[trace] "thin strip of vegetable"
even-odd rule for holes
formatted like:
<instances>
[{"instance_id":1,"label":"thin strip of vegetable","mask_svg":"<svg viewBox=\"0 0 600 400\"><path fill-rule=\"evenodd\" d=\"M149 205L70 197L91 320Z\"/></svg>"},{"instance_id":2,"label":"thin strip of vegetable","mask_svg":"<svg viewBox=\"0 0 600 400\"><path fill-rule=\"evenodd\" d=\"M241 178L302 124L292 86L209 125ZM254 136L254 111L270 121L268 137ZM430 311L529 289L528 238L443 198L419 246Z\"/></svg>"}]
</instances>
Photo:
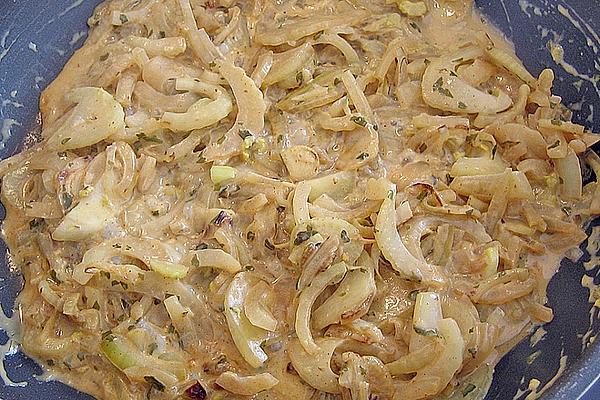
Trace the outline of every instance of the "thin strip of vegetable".
<instances>
[{"instance_id":1,"label":"thin strip of vegetable","mask_svg":"<svg viewBox=\"0 0 600 400\"><path fill-rule=\"evenodd\" d=\"M422 281L432 284L438 284L443 281L443 277L430 265L425 262L414 257L408 250L402 241L396 227L396 223L397 219L395 207L395 193L391 190L389 195L382 203L377 219L375 230L375 237L379 248L384 256L391 264L394 269L404 275L406 278L420 282Z\"/></svg>"},{"instance_id":2,"label":"thin strip of vegetable","mask_svg":"<svg viewBox=\"0 0 600 400\"><path fill-rule=\"evenodd\" d=\"M310 329L310 316L312 307L317 298L327 286L340 282L346 273L347 267L345 263L339 263L331 266L324 271L318 274L308 286L304 289L300 295L295 320L295 329L302 347L310 354L315 354L320 351L312 336Z\"/></svg>"}]
</instances>

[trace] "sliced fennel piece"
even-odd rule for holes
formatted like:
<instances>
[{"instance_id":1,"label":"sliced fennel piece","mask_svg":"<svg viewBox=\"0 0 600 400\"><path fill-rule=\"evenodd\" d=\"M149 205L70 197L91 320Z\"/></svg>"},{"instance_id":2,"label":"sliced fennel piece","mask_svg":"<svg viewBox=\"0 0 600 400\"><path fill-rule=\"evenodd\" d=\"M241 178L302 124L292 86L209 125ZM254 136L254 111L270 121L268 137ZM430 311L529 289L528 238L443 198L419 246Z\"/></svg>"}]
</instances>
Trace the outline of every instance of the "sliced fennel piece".
<instances>
[{"instance_id":1,"label":"sliced fennel piece","mask_svg":"<svg viewBox=\"0 0 600 400\"><path fill-rule=\"evenodd\" d=\"M512 104L512 99L505 93L498 89L497 95L484 92L470 85L454 73L456 67L459 63L475 59L483 55L481 50L477 48L466 48L443 57L433 60L426 69L422 81L422 92L423 100L431 107L460 114L470 114L477 113L494 114L507 110Z\"/></svg>"},{"instance_id":2,"label":"sliced fennel piece","mask_svg":"<svg viewBox=\"0 0 600 400\"><path fill-rule=\"evenodd\" d=\"M428 283L441 280L441 277L437 276L435 269L424 261L416 258L410 253L404 244L396 228L397 220L395 205L395 195L394 191L390 191L390 195L384 199L378 214L375 229L375 238L378 246L384 256L391 264L393 269L399 272L408 279L420 282L424 281Z\"/></svg>"},{"instance_id":3,"label":"sliced fennel piece","mask_svg":"<svg viewBox=\"0 0 600 400\"><path fill-rule=\"evenodd\" d=\"M241 265L237 259L236 259L228 253L220 249L205 249L203 250L197 250L192 260L192 266L197 267L212 267L220 269L230 273L235 273L241 271Z\"/></svg>"},{"instance_id":4,"label":"sliced fennel piece","mask_svg":"<svg viewBox=\"0 0 600 400\"><path fill-rule=\"evenodd\" d=\"M224 309L228 327L237 348L244 359L252 368L260 368L268 358L261 346L264 341L269 337L269 333L265 330L252 325L244 313L244 301L250 288L250 283L246 272L239 272L234 277L225 294Z\"/></svg>"},{"instance_id":5,"label":"sliced fennel piece","mask_svg":"<svg viewBox=\"0 0 600 400\"><path fill-rule=\"evenodd\" d=\"M92 87L84 87L75 89L68 94L68 99L78 104L67 115L64 119L59 120L60 126L49 128L54 131L48 142L49 149L60 151L90 146L103 140L125 129L125 115L122 107L111 94L100 88Z\"/></svg>"},{"instance_id":6,"label":"sliced fennel piece","mask_svg":"<svg viewBox=\"0 0 600 400\"><path fill-rule=\"evenodd\" d=\"M181 264L158 260L150 260L149 265L150 269L167 278L174 279L181 279L188 275L189 267Z\"/></svg>"},{"instance_id":7,"label":"sliced fennel piece","mask_svg":"<svg viewBox=\"0 0 600 400\"><path fill-rule=\"evenodd\" d=\"M79 203L70 211L67 214L52 234L53 239L57 241L76 241L85 239L105 228L118 212L118 207L112 203L110 199L106 194L103 179L102 178L87 197L82 198Z\"/></svg>"},{"instance_id":8,"label":"sliced fennel piece","mask_svg":"<svg viewBox=\"0 0 600 400\"><path fill-rule=\"evenodd\" d=\"M288 353L293 366L303 380L316 389L329 393L339 393L340 389L338 383L338 375L333 372L330 365L332 356L336 348L342 344L345 340L337 338L320 338L316 340L316 344L320 351L315 354L311 354L306 351L297 339L293 339L288 346Z\"/></svg>"},{"instance_id":9,"label":"sliced fennel piece","mask_svg":"<svg viewBox=\"0 0 600 400\"><path fill-rule=\"evenodd\" d=\"M221 387L232 393L247 396L251 396L263 391L270 389L279 383L279 380L269 373L263 373L251 376L242 376L230 371L226 371L219 376L216 380L215 383Z\"/></svg>"},{"instance_id":10,"label":"sliced fennel piece","mask_svg":"<svg viewBox=\"0 0 600 400\"><path fill-rule=\"evenodd\" d=\"M228 180L234 179L237 175L237 171L234 167L226 166L212 166L210 170L210 177L212 182L217 185Z\"/></svg>"},{"instance_id":11,"label":"sliced fennel piece","mask_svg":"<svg viewBox=\"0 0 600 400\"><path fill-rule=\"evenodd\" d=\"M426 337L439 335L438 327L438 323L442 318L442 311L440 299L438 294L433 292L421 292L417 294L414 308L413 321L413 328L416 333Z\"/></svg>"},{"instance_id":12,"label":"sliced fennel piece","mask_svg":"<svg viewBox=\"0 0 600 400\"><path fill-rule=\"evenodd\" d=\"M310 354L315 354L319 352L319 347L314 340L310 328L310 314L315 301L327 286L340 282L343 278L347 271L347 267L345 263L338 263L331 266L324 271L315 276L311 283L301 292L298 303L298 308L296 312L295 325L295 329L302 347Z\"/></svg>"},{"instance_id":13,"label":"sliced fennel piece","mask_svg":"<svg viewBox=\"0 0 600 400\"><path fill-rule=\"evenodd\" d=\"M374 295L376 288L373 269L368 267L359 267L348 272L334 293L319 306L313 313L313 325L316 330L320 330L329 325L347 320L354 319L360 317L355 315L357 310ZM345 315L350 317L344 318Z\"/></svg>"},{"instance_id":14,"label":"sliced fennel piece","mask_svg":"<svg viewBox=\"0 0 600 400\"><path fill-rule=\"evenodd\" d=\"M309 197L309 201L313 201L322 195L325 194L336 200L342 199L355 188L356 180L356 171L343 171L306 181L307 184L310 185L311 189Z\"/></svg>"}]
</instances>

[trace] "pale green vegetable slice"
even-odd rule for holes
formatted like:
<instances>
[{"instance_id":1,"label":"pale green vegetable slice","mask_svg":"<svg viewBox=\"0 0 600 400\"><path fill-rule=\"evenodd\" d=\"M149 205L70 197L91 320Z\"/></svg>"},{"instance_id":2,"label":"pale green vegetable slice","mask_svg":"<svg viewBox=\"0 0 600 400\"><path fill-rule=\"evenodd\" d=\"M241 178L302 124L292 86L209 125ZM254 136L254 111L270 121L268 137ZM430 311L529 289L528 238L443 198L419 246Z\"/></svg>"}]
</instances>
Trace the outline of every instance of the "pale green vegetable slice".
<instances>
[{"instance_id":1,"label":"pale green vegetable slice","mask_svg":"<svg viewBox=\"0 0 600 400\"><path fill-rule=\"evenodd\" d=\"M188 275L189 267L181 264L158 260L150 260L149 265L152 270L167 278L174 279L181 279Z\"/></svg>"},{"instance_id":2,"label":"pale green vegetable slice","mask_svg":"<svg viewBox=\"0 0 600 400\"><path fill-rule=\"evenodd\" d=\"M68 99L77 104L66 116L58 121L59 126L50 128L54 131L48 142L48 148L57 151L86 147L97 143L125 129L125 116L122 106L107 92L101 88L91 87L76 88L68 94Z\"/></svg>"},{"instance_id":3,"label":"pale green vegetable slice","mask_svg":"<svg viewBox=\"0 0 600 400\"><path fill-rule=\"evenodd\" d=\"M239 272L233 279L228 288L225 295L224 310L228 327L237 348L244 359L252 368L259 368L269 358L260 345L269 337L268 332L251 324L244 312L244 301L250 288L250 283L246 272Z\"/></svg>"},{"instance_id":4,"label":"pale green vegetable slice","mask_svg":"<svg viewBox=\"0 0 600 400\"><path fill-rule=\"evenodd\" d=\"M393 269L399 272L408 279L420 282L424 281L428 283L438 283L443 280L434 267L430 265L423 260L418 259L411 254L403 242L397 230L396 225L397 218L395 207L395 193L390 190L390 195L383 200L380 210L378 214L375 229L375 237L379 248L384 256L391 264Z\"/></svg>"}]
</instances>

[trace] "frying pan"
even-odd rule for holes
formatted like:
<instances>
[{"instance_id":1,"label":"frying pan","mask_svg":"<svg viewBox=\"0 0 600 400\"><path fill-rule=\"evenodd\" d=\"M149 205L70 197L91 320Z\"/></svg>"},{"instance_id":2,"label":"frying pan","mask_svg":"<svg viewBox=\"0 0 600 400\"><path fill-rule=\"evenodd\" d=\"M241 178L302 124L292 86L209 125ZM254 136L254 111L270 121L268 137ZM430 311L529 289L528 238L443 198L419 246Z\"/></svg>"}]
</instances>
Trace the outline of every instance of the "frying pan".
<instances>
[{"instance_id":1,"label":"frying pan","mask_svg":"<svg viewBox=\"0 0 600 400\"><path fill-rule=\"evenodd\" d=\"M13 154L27 141L34 140L40 129L38 102L40 92L52 81L75 50L82 45L86 37L86 21L100 0L0 0L0 127L4 135L0 144L0 158ZM536 76L545 67L552 67L557 75L554 92L563 96L563 102L574 110L574 120L600 133L600 38L593 29L600 31L600 2L596 0L553 1L549 0L477 0L477 4L485 15L514 42L518 55ZM552 379L557 380L541 397L546 400L571 399L600 400L600 357L600 345L588 343L600 330L597 313L588 302L588 290L581 286L581 279L584 274L594 277L600 284L600 266L586 272L582 264L596 254L588 254L583 243L584 255L577 261L564 260L560 270L549 285L549 304L555 311L555 320L543 328L548 332L533 348L528 337L498 364L487 400L524 399L528 393L527 386L532 378L540 380L540 388ZM40 380L41 367L17 350L5 357L4 364L9 380L0 383L0 400L49 399L89 399L91 398L57 382ZM10 316L15 298L21 287L21 277L12 269L8 258L0 263L0 302L5 313ZM548 50L548 42L560 42L565 52L564 63L556 64ZM8 335L0 330L0 344L7 343ZM6 246L0 242L0 251L6 254ZM538 351L540 355L532 361L530 355ZM584 172L588 179L593 178L588 170ZM563 372L556 378L559 368Z\"/></svg>"}]
</instances>

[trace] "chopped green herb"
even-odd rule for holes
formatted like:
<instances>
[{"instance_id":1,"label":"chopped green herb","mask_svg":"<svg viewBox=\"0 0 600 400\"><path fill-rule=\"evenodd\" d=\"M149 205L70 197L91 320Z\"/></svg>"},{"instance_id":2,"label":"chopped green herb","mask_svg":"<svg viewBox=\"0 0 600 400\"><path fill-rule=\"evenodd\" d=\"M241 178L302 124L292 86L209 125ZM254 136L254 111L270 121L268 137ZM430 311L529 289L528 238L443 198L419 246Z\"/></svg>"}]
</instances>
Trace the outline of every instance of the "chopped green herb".
<instances>
[{"instance_id":1,"label":"chopped green herb","mask_svg":"<svg viewBox=\"0 0 600 400\"><path fill-rule=\"evenodd\" d=\"M477 349L475 348L468 348L468 351L473 358L475 358L477 353Z\"/></svg>"},{"instance_id":2,"label":"chopped green herb","mask_svg":"<svg viewBox=\"0 0 600 400\"><path fill-rule=\"evenodd\" d=\"M265 239L265 240L264 244L267 249L271 250L275 250L275 246L271 242L269 239Z\"/></svg>"},{"instance_id":3,"label":"chopped green herb","mask_svg":"<svg viewBox=\"0 0 600 400\"><path fill-rule=\"evenodd\" d=\"M463 110L467 108L467 106L464 102L460 101L458 103L458 107L459 109L463 109Z\"/></svg>"},{"instance_id":4,"label":"chopped green herb","mask_svg":"<svg viewBox=\"0 0 600 400\"><path fill-rule=\"evenodd\" d=\"M552 125L559 126L560 126L564 123L559 119L552 119L551 121Z\"/></svg>"},{"instance_id":5,"label":"chopped green herb","mask_svg":"<svg viewBox=\"0 0 600 400\"><path fill-rule=\"evenodd\" d=\"M568 216L570 216L571 215L573 210L571 209L573 208L569 207L565 206L566 207L562 207L561 210Z\"/></svg>"},{"instance_id":6,"label":"chopped green herb","mask_svg":"<svg viewBox=\"0 0 600 400\"><path fill-rule=\"evenodd\" d=\"M447 97L453 98L453 93L452 95L451 91L446 88L443 87L444 81L443 77L441 77L433 84L432 88L434 92L435 91Z\"/></svg>"},{"instance_id":7,"label":"chopped green herb","mask_svg":"<svg viewBox=\"0 0 600 400\"><path fill-rule=\"evenodd\" d=\"M428 147L426 143L422 143L419 147L418 149L419 153L423 153L427 148Z\"/></svg>"},{"instance_id":8,"label":"chopped green herb","mask_svg":"<svg viewBox=\"0 0 600 400\"><path fill-rule=\"evenodd\" d=\"M158 347L157 343L153 342L149 344L147 352L151 355Z\"/></svg>"},{"instance_id":9,"label":"chopped green herb","mask_svg":"<svg viewBox=\"0 0 600 400\"><path fill-rule=\"evenodd\" d=\"M363 161L367 159L368 159L369 155L368 153L362 152L364 153L360 153L356 158L358 160Z\"/></svg>"},{"instance_id":10,"label":"chopped green herb","mask_svg":"<svg viewBox=\"0 0 600 400\"><path fill-rule=\"evenodd\" d=\"M99 59L101 60L99 61L106 61L108 59L109 55L109 53L107 53L103 54L102 57L101 55Z\"/></svg>"},{"instance_id":11,"label":"chopped green herb","mask_svg":"<svg viewBox=\"0 0 600 400\"><path fill-rule=\"evenodd\" d=\"M341 239L344 243L348 243L350 242L350 238L346 230L342 230L340 234Z\"/></svg>"},{"instance_id":12,"label":"chopped green herb","mask_svg":"<svg viewBox=\"0 0 600 400\"><path fill-rule=\"evenodd\" d=\"M219 190L218 198L228 198L240 190L240 186L236 184L227 184Z\"/></svg>"},{"instance_id":13,"label":"chopped green herb","mask_svg":"<svg viewBox=\"0 0 600 400\"><path fill-rule=\"evenodd\" d=\"M92 307L92 308L96 310L100 310L100 306L98 302L96 301L95 301Z\"/></svg>"},{"instance_id":14,"label":"chopped green herb","mask_svg":"<svg viewBox=\"0 0 600 400\"><path fill-rule=\"evenodd\" d=\"M462 393L463 395L463 397L465 397L469 394L476 389L476 387L475 385L470 383L464 389Z\"/></svg>"},{"instance_id":15,"label":"chopped green herb","mask_svg":"<svg viewBox=\"0 0 600 400\"><path fill-rule=\"evenodd\" d=\"M63 139L62 139L60 143L63 145L64 145L70 141L71 139L71 137L67 137Z\"/></svg>"},{"instance_id":16,"label":"chopped green herb","mask_svg":"<svg viewBox=\"0 0 600 400\"><path fill-rule=\"evenodd\" d=\"M365 118L359 115L355 115L350 118L351 121L360 126L365 127L366 127L368 122L367 121Z\"/></svg>"},{"instance_id":17,"label":"chopped green herb","mask_svg":"<svg viewBox=\"0 0 600 400\"><path fill-rule=\"evenodd\" d=\"M417 23L413 21L412 21L408 23L410 24L409 25L413 28L419 32L421 32L421 30Z\"/></svg>"},{"instance_id":18,"label":"chopped green herb","mask_svg":"<svg viewBox=\"0 0 600 400\"><path fill-rule=\"evenodd\" d=\"M306 230L308 231L304 231L298 232L294 241L294 245L299 245L305 242L306 241L316 233L310 230Z\"/></svg>"},{"instance_id":19,"label":"chopped green herb","mask_svg":"<svg viewBox=\"0 0 600 400\"><path fill-rule=\"evenodd\" d=\"M57 274L55 270L50 270L49 274L52 281L57 284L61 284L62 282L57 276Z\"/></svg>"},{"instance_id":20,"label":"chopped green herb","mask_svg":"<svg viewBox=\"0 0 600 400\"><path fill-rule=\"evenodd\" d=\"M243 139L247 139L245 138L249 137L253 136L251 132L249 130L245 129L240 129L238 133L238 135Z\"/></svg>"},{"instance_id":21,"label":"chopped green herb","mask_svg":"<svg viewBox=\"0 0 600 400\"><path fill-rule=\"evenodd\" d=\"M153 216L159 216L160 214L159 210L152 210L151 212Z\"/></svg>"},{"instance_id":22,"label":"chopped green herb","mask_svg":"<svg viewBox=\"0 0 600 400\"><path fill-rule=\"evenodd\" d=\"M79 361L83 361L85 358L85 354L82 352L78 352L77 355L77 359L78 357Z\"/></svg>"},{"instance_id":23,"label":"chopped green herb","mask_svg":"<svg viewBox=\"0 0 600 400\"><path fill-rule=\"evenodd\" d=\"M411 291L408 296L409 300L414 301L412 302L416 301L417 294L420 293L420 290L418 289Z\"/></svg>"},{"instance_id":24,"label":"chopped green herb","mask_svg":"<svg viewBox=\"0 0 600 400\"><path fill-rule=\"evenodd\" d=\"M157 143L163 143L163 141L159 138L155 136L149 136L142 132L135 135L140 140Z\"/></svg>"},{"instance_id":25,"label":"chopped green herb","mask_svg":"<svg viewBox=\"0 0 600 400\"><path fill-rule=\"evenodd\" d=\"M159 38L161 38L161 39L166 37L166 33L163 31L159 31Z\"/></svg>"},{"instance_id":26,"label":"chopped green herb","mask_svg":"<svg viewBox=\"0 0 600 400\"><path fill-rule=\"evenodd\" d=\"M302 71L298 71L295 77L296 78L296 82L301 85L303 81L303 75Z\"/></svg>"},{"instance_id":27,"label":"chopped green herb","mask_svg":"<svg viewBox=\"0 0 600 400\"><path fill-rule=\"evenodd\" d=\"M552 145L548 146L548 150L553 149L559 146L560 144L560 140L556 140Z\"/></svg>"},{"instance_id":28,"label":"chopped green herb","mask_svg":"<svg viewBox=\"0 0 600 400\"><path fill-rule=\"evenodd\" d=\"M124 24L128 22L129 21L127 15L123 14L120 14L119 18L122 24Z\"/></svg>"},{"instance_id":29,"label":"chopped green herb","mask_svg":"<svg viewBox=\"0 0 600 400\"><path fill-rule=\"evenodd\" d=\"M73 202L73 196L71 193L67 192L62 192L60 196L60 202L64 210L66 210L70 208Z\"/></svg>"},{"instance_id":30,"label":"chopped green herb","mask_svg":"<svg viewBox=\"0 0 600 400\"><path fill-rule=\"evenodd\" d=\"M35 218L29 222L29 226L30 230L37 231L43 226L45 222L43 218Z\"/></svg>"},{"instance_id":31,"label":"chopped green herb","mask_svg":"<svg viewBox=\"0 0 600 400\"><path fill-rule=\"evenodd\" d=\"M414 326L413 328L416 333L423 336L428 337L438 337L440 336L438 330L434 328L429 329L425 329L418 327Z\"/></svg>"}]
</instances>

